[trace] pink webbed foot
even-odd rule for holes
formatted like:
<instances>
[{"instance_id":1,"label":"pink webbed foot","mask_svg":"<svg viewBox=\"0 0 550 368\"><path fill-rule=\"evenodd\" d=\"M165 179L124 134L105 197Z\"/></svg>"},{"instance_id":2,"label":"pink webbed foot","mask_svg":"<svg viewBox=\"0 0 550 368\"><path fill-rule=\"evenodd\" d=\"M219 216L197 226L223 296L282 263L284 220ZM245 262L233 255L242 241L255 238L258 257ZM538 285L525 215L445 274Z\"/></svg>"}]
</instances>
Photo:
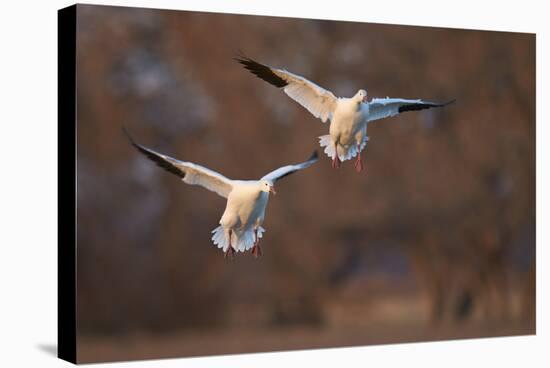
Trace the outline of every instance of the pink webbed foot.
<instances>
[{"instance_id":1,"label":"pink webbed foot","mask_svg":"<svg viewBox=\"0 0 550 368\"><path fill-rule=\"evenodd\" d=\"M357 145L358 153L356 161L354 165L356 170L358 173L362 171L364 167L362 162L361 155L360 147L361 146Z\"/></svg>"},{"instance_id":2,"label":"pink webbed foot","mask_svg":"<svg viewBox=\"0 0 550 368\"><path fill-rule=\"evenodd\" d=\"M358 173L362 171L364 167L361 158L359 154L358 157L354 165L356 170Z\"/></svg>"},{"instance_id":3,"label":"pink webbed foot","mask_svg":"<svg viewBox=\"0 0 550 368\"><path fill-rule=\"evenodd\" d=\"M229 230L229 244L228 248L224 253L224 258L227 258L229 255L229 257L232 261L235 251L232 246L231 241L232 236L232 232L233 231Z\"/></svg>"},{"instance_id":4,"label":"pink webbed foot","mask_svg":"<svg viewBox=\"0 0 550 368\"><path fill-rule=\"evenodd\" d=\"M334 157L332 163L332 168L336 169L340 168L340 166L341 162L338 156L338 151L336 143L334 147L334 153L335 151Z\"/></svg>"},{"instance_id":5,"label":"pink webbed foot","mask_svg":"<svg viewBox=\"0 0 550 368\"><path fill-rule=\"evenodd\" d=\"M257 258L262 256L262 251L260 246L259 244L258 231L256 228L255 233L255 242L252 248L251 252L254 257Z\"/></svg>"},{"instance_id":6,"label":"pink webbed foot","mask_svg":"<svg viewBox=\"0 0 550 368\"><path fill-rule=\"evenodd\" d=\"M230 246L224 254L224 258L230 257L228 258L232 260L235 252L235 250Z\"/></svg>"},{"instance_id":7,"label":"pink webbed foot","mask_svg":"<svg viewBox=\"0 0 550 368\"><path fill-rule=\"evenodd\" d=\"M338 156L336 154L335 157L333 159L332 164L332 168L336 169L340 168L341 162Z\"/></svg>"},{"instance_id":8,"label":"pink webbed foot","mask_svg":"<svg viewBox=\"0 0 550 368\"><path fill-rule=\"evenodd\" d=\"M256 258L260 257L262 256L262 252L261 248L259 244L255 244L252 249L252 255Z\"/></svg>"}]
</instances>

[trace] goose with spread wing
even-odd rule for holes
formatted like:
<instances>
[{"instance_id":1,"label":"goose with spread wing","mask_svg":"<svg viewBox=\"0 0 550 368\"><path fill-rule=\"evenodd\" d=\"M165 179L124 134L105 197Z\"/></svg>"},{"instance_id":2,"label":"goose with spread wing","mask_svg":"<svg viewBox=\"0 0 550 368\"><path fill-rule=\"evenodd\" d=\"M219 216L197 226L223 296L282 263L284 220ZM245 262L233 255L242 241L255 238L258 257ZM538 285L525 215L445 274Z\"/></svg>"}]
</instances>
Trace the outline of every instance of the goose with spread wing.
<instances>
[{"instance_id":1,"label":"goose with spread wing","mask_svg":"<svg viewBox=\"0 0 550 368\"><path fill-rule=\"evenodd\" d=\"M232 180L212 170L190 162L181 161L150 149L135 142L128 133L124 131L134 147L152 161L169 172L181 178L184 183L201 186L227 199L226 208L219 222L220 226L214 229L212 239L213 243L227 255L233 256L234 252L244 252L250 250L255 257L261 256L261 249L259 245L259 240L265 231L262 226L270 193L275 194L274 184L279 180L289 175L312 165L319 159L316 150L307 161L300 163L283 166L269 173L258 180Z\"/></svg>"},{"instance_id":2,"label":"goose with spread wing","mask_svg":"<svg viewBox=\"0 0 550 368\"><path fill-rule=\"evenodd\" d=\"M368 140L367 133L367 122L393 116L408 111L414 111L445 106L455 101L454 100L444 103L438 103L414 99L388 98L374 98L369 102L367 98L367 90L361 89L351 98L336 97L333 93L302 77L282 69L273 68L255 61L244 56L235 59L246 69L263 80L283 90L287 95L309 111L313 115L324 123L330 121L329 134L319 137L321 147L325 147L324 151L332 160L332 168L339 168L341 162L356 157L355 168L359 173L363 168L361 157L361 152L365 147Z\"/></svg>"}]
</instances>

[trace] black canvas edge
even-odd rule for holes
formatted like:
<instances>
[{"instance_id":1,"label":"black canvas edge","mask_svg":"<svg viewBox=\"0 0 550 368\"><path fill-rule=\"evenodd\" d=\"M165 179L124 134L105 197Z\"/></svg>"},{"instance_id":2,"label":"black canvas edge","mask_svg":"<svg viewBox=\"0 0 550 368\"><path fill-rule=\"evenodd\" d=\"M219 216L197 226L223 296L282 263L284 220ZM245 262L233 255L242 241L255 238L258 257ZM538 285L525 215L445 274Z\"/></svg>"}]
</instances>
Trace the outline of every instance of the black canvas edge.
<instances>
[{"instance_id":1,"label":"black canvas edge","mask_svg":"<svg viewBox=\"0 0 550 368\"><path fill-rule=\"evenodd\" d=\"M58 10L58 230L58 357L69 362L76 364L76 243L76 26L77 8L75 4L69 7Z\"/></svg>"}]
</instances>

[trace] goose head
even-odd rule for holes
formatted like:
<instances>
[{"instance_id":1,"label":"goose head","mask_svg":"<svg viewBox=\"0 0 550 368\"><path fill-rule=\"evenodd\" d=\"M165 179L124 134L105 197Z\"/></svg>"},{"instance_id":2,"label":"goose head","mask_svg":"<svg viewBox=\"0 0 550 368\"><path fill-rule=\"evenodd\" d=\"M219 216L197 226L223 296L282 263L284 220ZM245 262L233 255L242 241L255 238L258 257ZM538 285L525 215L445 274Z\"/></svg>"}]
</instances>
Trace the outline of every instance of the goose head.
<instances>
[{"instance_id":1,"label":"goose head","mask_svg":"<svg viewBox=\"0 0 550 368\"><path fill-rule=\"evenodd\" d=\"M270 181L266 180L261 180L259 181L260 191L268 193L276 194L276 192L274 188L274 183Z\"/></svg>"},{"instance_id":2,"label":"goose head","mask_svg":"<svg viewBox=\"0 0 550 368\"><path fill-rule=\"evenodd\" d=\"M360 89L353 98L359 103L367 103L367 91L363 89Z\"/></svg>"}]
</instances>

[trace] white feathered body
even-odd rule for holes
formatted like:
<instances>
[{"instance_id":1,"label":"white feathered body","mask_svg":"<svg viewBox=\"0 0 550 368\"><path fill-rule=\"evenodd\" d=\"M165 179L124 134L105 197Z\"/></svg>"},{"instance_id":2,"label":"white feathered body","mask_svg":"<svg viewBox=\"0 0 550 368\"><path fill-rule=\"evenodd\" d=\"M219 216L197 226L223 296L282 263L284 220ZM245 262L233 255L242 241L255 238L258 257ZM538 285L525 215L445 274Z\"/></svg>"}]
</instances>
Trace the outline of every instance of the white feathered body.
<instances>
[{"instance_id":1,"label":"white feathered body","mask_svg":"<svg viewBox=\"0 0 550 368\"><path fill-rule=\"evenodd\" d=\"M229 193L225 210L220 221L220 226L213 230L214 235L212 236L213 243L226 252L230 244L234 250L243 252L252 248L256 239L255 231L257 228L258 238L261 238L264 230L261 226L264 220L265 212L269 197L268 193L260 190L256 181L236 181L233 190ZM230 237L231 232L231 242L229 242Z\"/></svg>"},{"instance_id":2,"label":"white feathered body","mask_svg":"<svg viewBox=\"0 0 550 368\"><path fill-rule=\"evenodd\" d=\"M356 145L360 145L360 150L364 149L368 139L366 134L368 109L368 105L359 102L354 98L339 98L330 123L329 135L319 137L321 147L325 147L324 151L329 157L334 158L335 154L335 147L337 147L337 153L340 160L343 161L348 160L356 156L359 152Z\"/></svg>"}]
</instances>

